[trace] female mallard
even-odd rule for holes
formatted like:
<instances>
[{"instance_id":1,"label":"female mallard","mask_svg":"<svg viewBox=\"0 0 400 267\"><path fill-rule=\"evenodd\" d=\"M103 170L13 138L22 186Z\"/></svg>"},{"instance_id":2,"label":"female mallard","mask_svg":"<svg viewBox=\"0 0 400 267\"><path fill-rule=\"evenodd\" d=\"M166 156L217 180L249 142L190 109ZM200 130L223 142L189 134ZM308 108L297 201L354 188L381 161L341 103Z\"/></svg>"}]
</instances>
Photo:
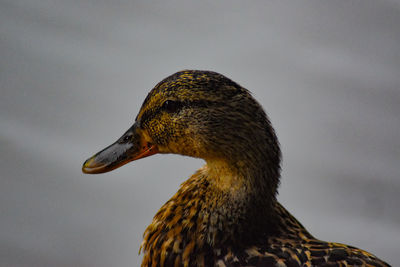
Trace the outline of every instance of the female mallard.
<instances>
[{"instance_id":1,"label":"female mallard","mask_svg":"<svg viewBox=\"0 0 400 267\"><path fill-rule=\"evenodd\" d=\"M186 70L172 75L162 81L148 94L132 127L116 142L87 160L83 166L83 173L101 173L113 170L131 161L158 153L172 153L205 159L206 164L184 183L173 197L161 207L144 233L144 240L141 247L144 252L142 266L361 266L390 266L368 252L346 245L321 241L314 238L276 199L276 195L280 177L280 165L281 153L276 135L263 109L247 90L231 80L218 73L208 71Z\"/></svg>"}]
</instances>

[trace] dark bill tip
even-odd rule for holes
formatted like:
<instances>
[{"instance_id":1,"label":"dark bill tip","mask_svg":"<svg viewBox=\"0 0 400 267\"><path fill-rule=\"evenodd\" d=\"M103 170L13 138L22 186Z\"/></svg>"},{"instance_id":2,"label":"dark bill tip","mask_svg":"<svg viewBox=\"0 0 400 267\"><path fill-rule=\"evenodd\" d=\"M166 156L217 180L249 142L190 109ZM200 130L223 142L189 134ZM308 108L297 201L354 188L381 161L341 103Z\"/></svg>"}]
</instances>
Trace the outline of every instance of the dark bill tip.
<instances>
[{"instance_id":1,"label":"dark bill tip","mask_svg":"<svg viewBox=\"0 0 400 267\"><path fill-rule=\"evenodd\" d=\"M139 141L136 145L133 145L137 142L129 142L121 144L117 142L99 152L90 158L85 161L82 167L82 171L87 174L96 174L108 172L120 167L132 161L153 155L159 152L157 146L149 143L145 144L141 144Z\"/></svg>"}]
</instances>

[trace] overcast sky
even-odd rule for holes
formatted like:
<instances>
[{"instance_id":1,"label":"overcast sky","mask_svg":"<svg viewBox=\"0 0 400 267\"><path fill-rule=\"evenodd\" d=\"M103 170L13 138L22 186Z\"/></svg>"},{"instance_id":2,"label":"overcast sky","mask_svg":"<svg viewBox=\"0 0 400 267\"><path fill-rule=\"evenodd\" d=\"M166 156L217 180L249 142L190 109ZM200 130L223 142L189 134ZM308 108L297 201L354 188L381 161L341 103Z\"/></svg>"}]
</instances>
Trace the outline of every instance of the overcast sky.
<instances>
[{"instance_id":1,"label":"overcast sky","mask_svg":"<svg viewBox=\"0 0 400 267\"><path fill-rule=\"evenodd\" d=\"M138 251L144 230L160 206L168 200L184 180L203 164L201 160L172 155L158 155L135 162L104 175L85 175L81 173L81 165L85 159L111 143L130 127L148 91L163 78L181 69L205 69L220 72L250 90L267 111L276 130L283 150L283 169L279 200L317 237L324 240L347 243L367 250L395 266L399 265L400 221L400 3L396 1L373 0L327 1L164 1L82 0L78 1L46 0L0 0L0 266L74 266L81 267L138 266L141 261Z\"/></svg>"}]
</instances>

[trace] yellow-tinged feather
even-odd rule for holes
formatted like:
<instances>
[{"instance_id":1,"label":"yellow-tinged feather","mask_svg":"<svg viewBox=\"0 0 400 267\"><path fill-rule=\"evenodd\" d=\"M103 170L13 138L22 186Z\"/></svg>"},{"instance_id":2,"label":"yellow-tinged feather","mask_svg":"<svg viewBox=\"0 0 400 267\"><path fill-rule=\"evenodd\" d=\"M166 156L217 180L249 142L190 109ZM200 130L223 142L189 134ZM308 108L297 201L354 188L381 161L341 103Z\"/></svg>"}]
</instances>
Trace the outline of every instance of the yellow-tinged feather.
<instances>
[{"instance_id":1,"label":"yellow-tinged feather","mask_svg":"<svg viewBox=\"0 0 400 267\"><path fill-rule=\"evenodd\" d=\"M179 190L157 213L145 231L144 238L139 251L144 253L142 267L221 266L255 266L251 262L259 262L284 267L289 263L301 266L313 266L312 260L329 263L336 263L340 266L350 266L349 262L360 262L366 266L371 266L370 261L380 266L389 266L369 253L343 244L324 242L316 239L275 199L280 176L280 153L279 144L273 129L263 109L247 90L225 77L215 72L186 70L170 76L157 84L147 97L136 119L138 128L137 132L145 142L156 146L160 153L172 153L201 158L207 163L185 182L181 186ZM167 100L177 104L178 108L162 109Z\"/></svg>"}]
</instances>

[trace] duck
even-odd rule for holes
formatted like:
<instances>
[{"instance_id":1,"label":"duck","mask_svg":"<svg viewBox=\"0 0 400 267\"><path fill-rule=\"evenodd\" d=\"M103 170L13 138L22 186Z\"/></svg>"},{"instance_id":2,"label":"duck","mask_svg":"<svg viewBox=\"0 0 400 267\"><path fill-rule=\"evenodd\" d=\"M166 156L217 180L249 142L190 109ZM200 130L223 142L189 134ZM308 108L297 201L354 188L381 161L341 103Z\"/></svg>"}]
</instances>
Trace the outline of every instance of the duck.
<instances>
[{"instance_id":1,"label":"duck","mask_svg":"<svg viewBox=\"0 0 400 267\"><path fill-rule=\"evenodd\" d=\"M89 174L105 173L120 167L127 163L156 154L176 154L203 159L206 163L180 186L179 190L161 207L145 231L139 253L143 253L142 267L215 266L221 267L236 266L279 266L391 266L367 251L344 244L321 241L310 234L300 222L279 203L277 196L281 170L281 151L277 136L265 111L247 89L223 75L212 71L184 70L171 75L160 82L147 94L133 125L116 142L97 153L84 162L82 172Z\"/></svg>"}]
</instances>

